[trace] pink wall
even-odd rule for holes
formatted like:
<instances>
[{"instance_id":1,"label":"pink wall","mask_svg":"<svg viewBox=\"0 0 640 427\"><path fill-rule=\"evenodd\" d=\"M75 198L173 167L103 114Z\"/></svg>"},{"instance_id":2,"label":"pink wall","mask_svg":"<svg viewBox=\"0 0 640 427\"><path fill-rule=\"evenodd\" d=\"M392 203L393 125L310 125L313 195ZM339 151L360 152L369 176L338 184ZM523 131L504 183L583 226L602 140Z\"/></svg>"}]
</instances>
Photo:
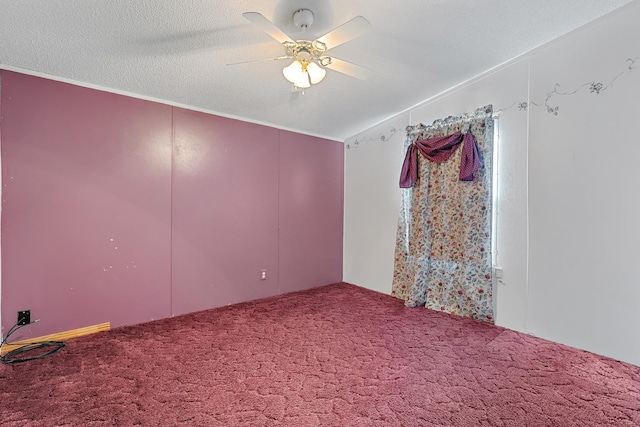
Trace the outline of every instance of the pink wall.
<instances>
[{"instance_id":1,"label":"pink wall","mask_svg":"<svg viewBox=\"0 0 640 427\"><path fill-rule=\"evenodd\" d=\"M115 327L327 284L342 280L342 206L343 152L341 143L316 138L2 70L0 113L3 185L2 224L2 324L4 332L15 323L18 309L30 309L38 324L22 329L24 337L53 333L109 321ZM260 280L260 270L267 269L267 280Z\"/></svg>"},{"instance_id":2,"label":"pink wall","mask_svg":"<svg viewBox=\"0 0 640 427\"><path fill-rule=\"evenodd\" d=\"M279 212L280 238L279 244L280 290L286 292L298 290L302 287L309 288L340 281L342 277L343 243L343 143L329 142L318 144L316 138L288 132L280 132L280 208ZM331 207L340 206L340 210Z\"/></svg>"},{"instance_id":3,"label":"pink wall","mask_svg":"<svg viewBox=\"0 0 640 427\"><path fill-rule=\"evenodd\" d=\"M175 109L175 146L173 192L173 313L179 314L278 294L278 170L279 130L195 112ZM261 269L267 269L267 280L260 281Z\"/></svg>"}]
</instances>

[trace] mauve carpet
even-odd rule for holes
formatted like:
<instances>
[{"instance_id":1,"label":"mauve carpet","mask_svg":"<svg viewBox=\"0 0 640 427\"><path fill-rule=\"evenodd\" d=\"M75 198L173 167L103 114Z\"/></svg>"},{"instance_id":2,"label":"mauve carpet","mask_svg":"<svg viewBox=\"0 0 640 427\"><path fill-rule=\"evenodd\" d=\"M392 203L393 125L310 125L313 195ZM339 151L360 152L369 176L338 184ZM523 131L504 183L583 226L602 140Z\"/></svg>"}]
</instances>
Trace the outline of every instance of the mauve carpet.
<instances>
[{"instance_id":1,"label":"mauve carpet","mask_svg":"<svg viewBox=\"0 0 640 427\"><path fill-rule=\"evenodd\" d=\"M501 426L640 426L640 368L502 328L420 308L406 308L398 299L348 284L336 284L315 289L113 330L69 341L63 351L38 361L0 366L0 423L3 427L26 426Z\"/></svg>"}]
</instances>

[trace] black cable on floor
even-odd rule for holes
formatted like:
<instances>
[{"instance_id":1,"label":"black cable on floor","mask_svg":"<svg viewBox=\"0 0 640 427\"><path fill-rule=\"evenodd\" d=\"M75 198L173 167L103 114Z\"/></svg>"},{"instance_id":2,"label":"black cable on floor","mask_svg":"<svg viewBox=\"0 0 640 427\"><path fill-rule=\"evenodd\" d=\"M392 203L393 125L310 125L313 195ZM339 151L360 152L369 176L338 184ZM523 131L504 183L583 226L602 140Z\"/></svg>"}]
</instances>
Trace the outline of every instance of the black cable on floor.
<instances>
[{"instance_id":1,"label":"black cable on floor","mask_svg":"<svg viewBox=\"0 0 640 427\"><path fill-rule=\"evenodd\" d=\"M41 359L53 354L62 349L66 344L60 341L43 341L41 342L22 342L18 343L21 347L15 349L0 357L0 361L4 364L8 364L24 362ZM21 325L17 323L8 331L0 346L0 348L4 345L15 345L8 342L9 336L22 327L36 322L32 322L30 323Z\"/></svg>"}]
</instances>

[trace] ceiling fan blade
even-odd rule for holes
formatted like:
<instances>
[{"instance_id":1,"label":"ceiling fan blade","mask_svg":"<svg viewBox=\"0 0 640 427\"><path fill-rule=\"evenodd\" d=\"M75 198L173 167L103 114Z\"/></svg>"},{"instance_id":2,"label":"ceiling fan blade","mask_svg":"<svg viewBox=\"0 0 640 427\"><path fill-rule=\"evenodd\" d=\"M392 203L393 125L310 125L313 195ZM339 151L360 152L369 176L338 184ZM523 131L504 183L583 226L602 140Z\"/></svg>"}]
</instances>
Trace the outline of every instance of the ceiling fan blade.
<instances>
[{"instance_id":1,"label":"ceiling fan blade","mask_svg":"<svg viewBox=\"0 0 640 427\"><path fill-rule=\"evenodd\" d=\"M261 14L257 12L246 12L242 14L244 18L248 20L258 27L263 31L280 43L283 43L287 41L294 41L277 27L269 20Z\"/></svg>"},{"instance_id":2,"label":"ceiling fan blade","mask_svg":"<svg viewBox=\"0 0 640 427\"><path fill-rule=\"evenodd\" d=\"M372 70L352 63L332 57L331 58L331 63L325 66L325 67L344 74L362 80L366 80L369 76Z\"/></svg>"},{"instance_id":3,"label":"ceiling fan blade","mask_svg":"<svg viewBox=\"0 0 640 427\"><path fill-rule=\"evenodd\" d=\"M289 56L282 56L278 57L262 59L258 59L243 61L232 63L225 64L228 66L238 65L250 63L261 62L272 61L289 59L293 59L293 57Z\"/></svg>"},{"instance_id":4,"label":"ceiling fan blade","mask_svg":"<svg viewBox=\"0 0 640 427\"><path fill-rule=\"evenodd\" d=\"M319 41L325 44L328 50L346 42L356 38L366 33L371 29L371 25L368 20L361 16L357 16L317 39Z\"/></svg>"}]
</instances>

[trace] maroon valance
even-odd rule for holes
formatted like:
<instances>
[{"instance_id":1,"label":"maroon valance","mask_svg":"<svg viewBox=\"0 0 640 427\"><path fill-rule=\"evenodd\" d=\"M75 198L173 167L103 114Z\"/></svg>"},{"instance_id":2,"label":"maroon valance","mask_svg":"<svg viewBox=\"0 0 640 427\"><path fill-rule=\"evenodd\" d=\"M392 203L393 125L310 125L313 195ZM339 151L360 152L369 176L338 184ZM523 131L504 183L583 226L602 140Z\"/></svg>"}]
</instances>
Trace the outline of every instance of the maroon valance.
<instances>
[{"instance_id":1,"label":"maroon valance","mask_svg":"<svg viewBox=\"0 0 640 427\"><path fill-rule=\"evenodd\" d=\"M460 181L473 181L473 175L481 166L481 162L477 142L470 131L463 134L459 131L455 133L446 136L417 140L408 147L404 161L400 178L400 188L412 188L418 180L418 152L429 160L437 163L441 163L449 159L461 143L463 143L459 177Z\"/></svg>"}]
</instances>

